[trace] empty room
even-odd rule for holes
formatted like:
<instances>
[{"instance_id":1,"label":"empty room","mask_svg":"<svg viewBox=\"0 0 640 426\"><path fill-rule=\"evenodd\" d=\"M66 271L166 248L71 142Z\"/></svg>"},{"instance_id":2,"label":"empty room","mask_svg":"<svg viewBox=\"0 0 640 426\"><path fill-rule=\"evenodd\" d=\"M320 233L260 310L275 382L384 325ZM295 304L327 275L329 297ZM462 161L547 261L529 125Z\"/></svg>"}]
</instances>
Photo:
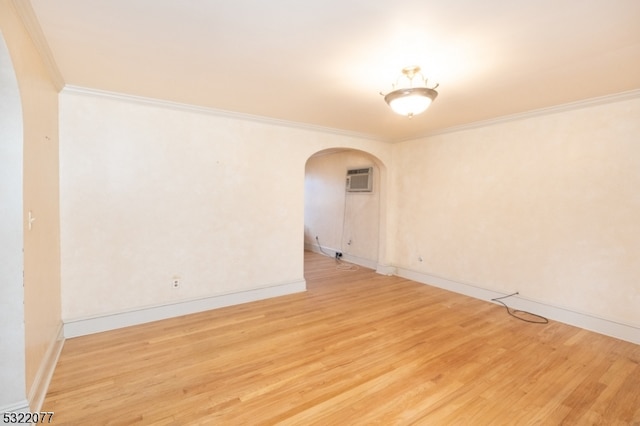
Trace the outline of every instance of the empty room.
<instances>
[{"instance_id":1,"label":"empty room","mask_svg":"<svg viewBox=\"0 0 640 426\"><path fill-rule=\"evenodd\" d=\"M635 0L541 2L411 1L291 1L180 2L175 0L0 0L0 407L4 423L206 425L414 425L640 424L640 3Z\"/></svg>"}]
</instances>

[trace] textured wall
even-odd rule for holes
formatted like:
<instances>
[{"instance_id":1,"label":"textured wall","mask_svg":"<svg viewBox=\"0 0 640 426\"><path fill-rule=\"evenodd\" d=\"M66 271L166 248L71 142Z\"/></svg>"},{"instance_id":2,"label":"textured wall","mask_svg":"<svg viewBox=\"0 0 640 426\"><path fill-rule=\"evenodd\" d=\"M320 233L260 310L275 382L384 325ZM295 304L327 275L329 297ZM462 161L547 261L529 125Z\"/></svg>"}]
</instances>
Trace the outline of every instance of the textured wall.
<instances>
[{"instance_id":1,"label":"textured wall","mask_svg":"<svg viewBox=\"0 0 640 426\"><path fill-rule=\"evenodd\" d=\"M338 146L354 147L388 155L390 147L385 143L298 128L288 127L102 96L73 92L61 94L61 204L63 315L64 319L77 319L282 284L303 279L304 207L304 184L305 162L315 151ZM181 277L182 285L176 290L170 284L173 276Z\"/></svg>"},{"instance_id":2,"label":"textured wall","mask_svg":"<svg viewBox=\"0 0 640 426\"><path fill-rule=\"evenodd\" d=\"M640 100L636 98L522 119L402 143L395 146L397 235L394 261L398 266L489 289L507 292L518 291L525 297L553 305L636 326L640 325L640 288L637 280L640 275L640 191Z\"/></svg>"}]
</instances>

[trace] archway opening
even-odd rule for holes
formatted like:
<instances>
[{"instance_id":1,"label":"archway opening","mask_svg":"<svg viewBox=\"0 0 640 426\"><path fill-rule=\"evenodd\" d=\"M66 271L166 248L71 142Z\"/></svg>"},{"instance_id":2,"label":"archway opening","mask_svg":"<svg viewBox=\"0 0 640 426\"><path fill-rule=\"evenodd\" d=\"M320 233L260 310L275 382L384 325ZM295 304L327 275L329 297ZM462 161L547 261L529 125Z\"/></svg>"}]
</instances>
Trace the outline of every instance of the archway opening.
<instances>
[{"instance_id":1,"label":"archway opening","mask_svg":"<svg viewBox=\"0 0 640 426\"><path fill-rule=\"evenodd\" d=\"M320 151L310 156L305 165L304 206L304 244L305 250L335 257L337 252L341 259L347 262L377 270L379 264L384 263L386 224L385 200L386 196L386 167L378 158L366 152L348 148L335 148ZM371 190L350 190L347 185L348 170L370 169Z\"/></svg>"}]
</instances>

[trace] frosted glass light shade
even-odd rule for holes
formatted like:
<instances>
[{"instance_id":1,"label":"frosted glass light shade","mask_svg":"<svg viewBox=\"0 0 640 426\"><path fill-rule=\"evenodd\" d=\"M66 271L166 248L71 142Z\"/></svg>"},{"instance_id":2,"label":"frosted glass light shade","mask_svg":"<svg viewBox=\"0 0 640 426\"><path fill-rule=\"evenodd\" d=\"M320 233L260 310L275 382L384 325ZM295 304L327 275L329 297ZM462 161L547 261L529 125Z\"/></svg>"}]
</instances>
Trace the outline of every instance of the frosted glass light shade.
<instances>
[{"instance_id":1,"label":"frosted glass light shade","mask_svg":"<svg viewBox=\"0 0 640 426\"><path fill-rule=\"evenodd\" d=\"M438 93L435 90L424 87L414 87L395 90L387 94L384 99L389 105L393 111L401 115L412 117L425 111L436 97Z\"/></svg>"}]
</instances>

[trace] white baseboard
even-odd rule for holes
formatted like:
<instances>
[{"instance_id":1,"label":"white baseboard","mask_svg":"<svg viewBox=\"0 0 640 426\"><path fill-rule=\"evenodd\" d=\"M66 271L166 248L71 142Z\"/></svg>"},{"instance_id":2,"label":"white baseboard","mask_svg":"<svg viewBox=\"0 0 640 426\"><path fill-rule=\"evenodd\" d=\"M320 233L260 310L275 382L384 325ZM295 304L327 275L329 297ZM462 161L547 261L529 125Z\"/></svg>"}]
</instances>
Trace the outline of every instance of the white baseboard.
<instances>
[{"instance_id":1,"label":"white baseboard","mask_svg":"<svg viewBox=\"0 0 640 426\"><path fill-rule=\"evenodd\" d=\"M397 273L397 268L393 266L378 263L375 269L378 274L390 276L398 274Z\"/></svg>"},{"instance_id":2,"label":"white baseboard","mask_svg":"<svg viewBox=\"0 0 640 426\"><path fill-rule=\"evenodd\" d=\"M371 269L378 270L379 264L374 260L367 259L343 252L342 260L360 266ZM305 250L324 255L334 258L336 253L340 251L336 249L331 248L323 247L322 248L316 244L305 243Z\"/></svg>"},{"instance_id":3,"label":"white baseboard","mask_svg":"<svg viewBox=\"0 0 640 426\"><path fill-rule=\"evenodd\" d=\"M28 403L27 399L23 399L12 404L1 406L0 407L0 413L9 412L13 412L17 413L24 412L32 412L32 411L29 406L29 401Z\"/></svg>"},{"instance_id":4,"label":"white baseboard","mask_svg":"<svg viewBox=\"0 0 640 426\"><path fill-rule=\"evenodd\" d=\"M347 262L367 268L376 270L378 265L376 261L374 261L356 256L347 253L343 253L342 259Z\"/></svg>"},{"instance_id":5,"label":"white baseboard","mask_svg":"<svg viewBox=\"0 0 640 426\"><path fill-rule=\"evenodd\" d=\"M197 299L177 302L171 304L145 307L130 311L121 312L86 318L64 320L64 335L66 339L125 327L214 309L295 293L306 291L306 280L302 280L233 293L219 295Z\"/></svg>"},{"instance_id":6,"label":"white baseboard","mask_svg":"<svg viewBox=\"0 0 640 426\"><path fill-rule=\"evenodd\" d=\"M46 396L50 382L52 377L64 344L63 325L64 324L60 323L53 338L48 347L44 357L36 374L33 384L32 384L27 397L32 412L39 412Z\"/></svg>"},{"instance_id":7,"label":"white baseboard","mask_svg":"<svg viewBox=\"0 0 640 426\"><path fill-rule=\"evenodd\" d=\"M317 244L307 243L304 244L304 249L312 252L325 255L329 257L335 257L335 252L336 254L337 250L332 248L322 247Z\"/></svg>"},{"instance_id":8,"label":"white baseboard","mask_svg":"<svg viewBox=\"0 0 640 426\"><path fill-rule=\"evenodd\" d=\"M640 328L635 326L593 316L589 314L577 312L568 309L529 299L519 296L513 296L508 299L508 305L514 309L530 312L560 322L636 344L640 344ZM407 269L397 268L396 274L401 277L425 284L462 294L482 300L489 301L494 298L505 296L505 294L481 288L470 284L457 282L452 280Z\"/></svg>"}]
</instances>

